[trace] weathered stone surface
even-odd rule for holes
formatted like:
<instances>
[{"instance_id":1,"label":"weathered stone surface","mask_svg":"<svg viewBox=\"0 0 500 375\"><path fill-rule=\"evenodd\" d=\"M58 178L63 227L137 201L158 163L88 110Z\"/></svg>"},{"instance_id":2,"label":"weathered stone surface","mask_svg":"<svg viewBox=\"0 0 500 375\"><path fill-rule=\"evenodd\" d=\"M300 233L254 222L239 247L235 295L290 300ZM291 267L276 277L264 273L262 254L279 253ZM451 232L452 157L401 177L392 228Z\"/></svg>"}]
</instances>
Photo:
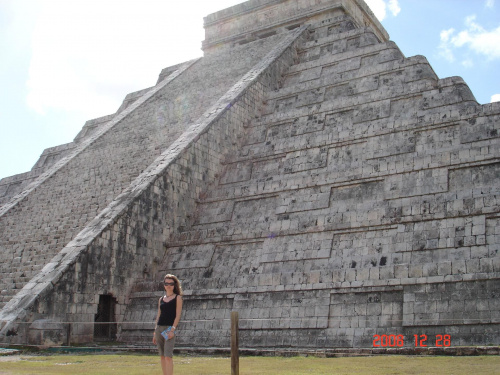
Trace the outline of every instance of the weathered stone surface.
<instances>
[{"instance_id":1,"label":"weathered stone surface","mask_svg":"<svg viewBox=\"0 0 500 375\"><path fill-rule=\"evenodd\" d=\"M41 319L37 320L30 324L27 330L28 334L28 338L27 343L31 345L36 345L48 347L51 346L59 346L63 344L66 340L67 335L67 331L66 326L56 321L53 321L49 319Z\"/></svg>"},{"instance_id":2,"label":"weathered stone surface","mask_svg":"<svg viewBox=\"0 0 500 375\"><path fill-rule=\"evenodd\" d=\"M2 282L2 341L23 341L22 323L42 319L72 322L70 341L91 341L100 294L115 296L119 341L149 342L163 273L172 272L182 279L186 293L180 345L204 347L229 346L229 312L240 311L241 346L318 348L373 347L373 335L404 335L406 348L414 345L413 335L450 335L454 346L499 344L500 212L499 192L500 180L500 104L479 105L461 77L439 79L423 56L405 58L361 0L330 2L252 0L206 17L205 57L189 66L165 68L156 87L129 94L115 117L83 129L70 156L59 160L59 166L1 208Z\"/></svg>"}]
</instances>

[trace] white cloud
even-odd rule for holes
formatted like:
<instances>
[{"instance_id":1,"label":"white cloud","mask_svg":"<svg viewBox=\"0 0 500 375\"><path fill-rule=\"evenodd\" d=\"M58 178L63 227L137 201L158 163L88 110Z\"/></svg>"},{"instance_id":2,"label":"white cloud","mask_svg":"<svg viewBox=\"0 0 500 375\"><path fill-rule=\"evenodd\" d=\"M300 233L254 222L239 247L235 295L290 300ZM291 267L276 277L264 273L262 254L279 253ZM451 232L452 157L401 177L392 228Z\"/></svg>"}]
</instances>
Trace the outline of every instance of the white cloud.
<instances>
[{"instance_id":1,"label":"white cloud","mask_svg":"<svg viewBox=\"0 0 500 375\"><path fill-rule=\"evenodd\" d=\"M162 0L106 0L40 0L41 10L37 18L32 38L32 53L29 70L27 103L30 107L39 113L46 113L51 110L76 111L90 118L106 115L115 112L127 93L153 86L162 68L194 58L201 55L200 45L204 38L203 17L212 12L234 4L239 0L223 0L216 3L201 1L194 8L192 2L174 2Z\"/></svg>"},{"instance_id":2,"label":"white cloud","mask_svg":"<svg viewBox=\"0 0 500 375\"><path fill-rule=\"evenodd\" d=\"M494 6L494 0L486 0L485 6L488 8L493 8Z\"/></svg>"},{"instance_id":3,"label":"white cloud","mask_svg":"<svg viewBox=\"0 0 500 375\"><path fill-rule=\"evenodd\" d=\"M401 10L400 6L399 8L398 0L389 0L388 7L391 12L394 15L392 16L397 16Z\"/></svg>"},{"instance_id":4,"label":"white cloud","mask_svg":"<svg viewBox=\"0 0 500 375\"><path fill-rule=\"evenodd\" d=\"M125 92L141 89L137 84L144 81L151 71L159 73L158 59L166 60L166 51L159 48L166 36L158 26L151 4L158 7L155 11L165 14L167 8L151 2L138 3L132 2L123 2L118 13L116 3L105 1L87 4L83 1L52 0L44 2L44 6L36 25L32 41L32 58L30 64L28 86L28 103L35 111L42 113L51 108L86 112L90 116L108 115L110 108L117 108ZM138 39L137 29L150 28L149 38L144 38L142 43ZM150 85L154 84L154 77L149 77Z\"/></svg>"},{"instance_id":5,"label":"white cloud","mask_svg":"<svg viewBox=\"0 0 500 375\"><path fill-rule=\"evenodd\" d=\"M444 42L448 42L450 40L450 36L454 33L455 30L453 28L449 28L451 29L441 31L440 36L442 41Z\"/></svg>"},{"instance_id":6,"label":"white cloud","mask_svg":"<svg viewBox=\"0 0 500 375\"><path fill-rule=\"evenodd\" d=\"M455 33L454 28L441 31L440 36L441 42L439 47L441 56L451 62L455 61L454 52L459 48L466 47L468 51L471 51L477 54L486 56L489 59L495 59L500 58L500 27L489 31L476 22L476 15L466 17L465 22L466 29ZM473 61L468 58L463 63L470 65Z\"/></svg>"},{"instance_id":7,"label":"white cloud","mask_svg":"<svg viewBox=\"0 0 500 375\"><path fill-rule=\"evenodd\" d=\"M493 96L492 94L491 101L492 102L500 102L500 94L494 94Z\"/></svg>"},{"instance_id":8,"label":"white cloud","mask_svg":"<svg viewBox=\"0 0 500 375\"><path fill-rule=\"evenodd\" d=\"M373 12L379 21L381 21L386 18L387 12L387 8L393 16L397 16L401 10L399 5L398 0L366 0L367 4Z\"/></svg>"},{"instance_id":9,"label":"white cloud","mask_svg":"<svg viewBox=\"0 0 500 375\"><path fill-rule=\"evenodd\" d=\"M450 62L454 62L455 60L453 53L450 47L450 39L451 35L455 32L455 29L451 28L450 29L441 31L440 36L441 43L439 47L440 49L440 55Z\"/></svg>"},{"instance_id":10,"label":"white cloud","mask_svg":"<svg viewBox=\"0 0 500 375\"><path fill-rule=\"evenodd\" d=\"M386 4L384 0L366 0L367 5L368 5L379 21L382 21L386 16Z\"/></svg>"},{"instance_id":11,"label":"white cloud","mask_svg":"<svg viewBox=\"0 0 500 375\"><path fill-rule=\"evenodd\" d=\"M474 66L474 61L473 63L472 59L469 58L467 59L463 61L462 60L462 65L466 68L470 68Z\"/></svg>"}]
</instances>

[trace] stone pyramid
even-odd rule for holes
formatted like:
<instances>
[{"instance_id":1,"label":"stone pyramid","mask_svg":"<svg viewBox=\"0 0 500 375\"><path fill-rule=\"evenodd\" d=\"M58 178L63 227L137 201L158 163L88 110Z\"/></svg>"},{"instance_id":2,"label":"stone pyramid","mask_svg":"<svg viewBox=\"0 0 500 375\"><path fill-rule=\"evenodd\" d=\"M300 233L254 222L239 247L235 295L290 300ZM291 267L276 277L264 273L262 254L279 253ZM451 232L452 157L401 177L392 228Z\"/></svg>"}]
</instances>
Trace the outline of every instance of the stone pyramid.
<instances>
[{"instance_id":1,"label":"stone pyramid","mask_svg":"<svg viewBox=\"0 0 500 375\"><path fill-rule=\"evenodd\" d=\"M500 148L500 103L479 105L461 77L438 78L424 56L405 57L362 0L251 0L205 17L204 57L162 70L156 86L128 95L116 114L89 121L72 143L46 150L31 172L0 181L0 308L0 342L38 344L80 343L104 339L149 344L164 273L174 273L182 280L185 292L185 307L178 342L181 346L228 347L230 311L240 313L240 347L354 348L373 347L374 335L403 335L405 348L414 346L414 335L426 334L432 347L441 335L448 335L453 345L500 345Z\"/></svg>"}]
</instances>

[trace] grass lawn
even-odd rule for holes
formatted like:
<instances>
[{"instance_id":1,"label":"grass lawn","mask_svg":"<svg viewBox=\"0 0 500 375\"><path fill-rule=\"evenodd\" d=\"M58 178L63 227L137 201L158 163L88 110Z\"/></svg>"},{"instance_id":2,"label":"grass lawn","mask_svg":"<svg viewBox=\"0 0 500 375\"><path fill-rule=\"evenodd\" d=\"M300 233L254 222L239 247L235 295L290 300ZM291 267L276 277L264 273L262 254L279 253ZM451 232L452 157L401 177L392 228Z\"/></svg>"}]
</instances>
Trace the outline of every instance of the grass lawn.
<instances>
[{"instance_id":1,"label":"grass lawn","mask_svg":"<svg viewBox=\"0 0 500 375\"><path fill-rule=\"evenodd\" d=\"M442 357L388 356L332 358L298 357L240 357L240 375L303 375L343 374L368 375L418 374L435 375L449 374L460 375L500 374L500 356L454 357ZM22 355L0 357L0 375L15 374L84 374L93 375L116 374L139 375L161 374L159 359L156 355L118 354L81 354L79 355ZM220 357L175 356L174 361L175 375L203 375L230 374L230 358Z\"/></svg>"}]
</instances>

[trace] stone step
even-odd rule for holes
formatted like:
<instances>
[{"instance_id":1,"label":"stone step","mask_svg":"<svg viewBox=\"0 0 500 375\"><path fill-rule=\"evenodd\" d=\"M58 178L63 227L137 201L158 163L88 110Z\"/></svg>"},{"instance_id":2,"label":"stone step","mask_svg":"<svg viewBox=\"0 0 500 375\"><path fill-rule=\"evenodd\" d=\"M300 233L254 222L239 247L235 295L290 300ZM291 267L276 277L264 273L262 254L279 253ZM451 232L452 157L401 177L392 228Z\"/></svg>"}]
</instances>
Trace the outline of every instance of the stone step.
<instances>
[{"instance_id":1,"label":"stone step","mask_svg":"<svg viewBox=\"0 0 500 375\"><path fill-rule=\"evenodd\" d=\"M359 62L362 58L379 52L388 48L398 49L394 42L389 41L382 43L377 43L336 53L332 53L326 49L322 51L319 51L318 56L316 59L309 61L302 61L290 67L289 71L287 72L287 76L291 75L320 66L326 66L343 62L345 67L349 70L349 62L352 62L351 66L359 66Z\"/></svg>"},{"instance_id":2,"label":"stone step","mask_svg":"<svg viewBox=\"0 0 500 375\"><path fill-rule=\"evenodd\" d=\"M362 27L357 26L351 17L347 16L339 16L336 20L330 19L325 20L319 23L311 23L309 30L310 32L308 40L301 46L301 50L305 48L312 48L316 46L321 45L330 41L336 41L345 38L350 38L357 35L356 32L360 30L366 31L371 29L361 26Z\"/></svg>"},{"instance_id":3,"label":"stone step","mask_svg":"<svg viewBox=\"0 0 500 375\"><path fill-rule=\"evenodd\" d=\"M448 191L446 181L449 173L438 170L423 179L429 185L407 187L395 177L390 177L376 181L339 185L334 183L312 188L300 188L278 191L271 194L237 200L215 201L200 205L193 224L193 230L216 229L223 221L225 229L223 238L228 237L230 232L238 228L256 234L253 238L261 238L285 229L300 230L321 230L331 225L332 229L345 229L344 225L355 227L369 226L379 222L385 225L392 223L391 200L395 200L397 206L398 200L425 195L429 196L428 200L433 203L433 211L443 216L448 212L438 205L449 201L461 200ZM486 189L482 197L494 198L495 192L491 189ZM424 176L424 173L406 176L409 182L416 180L416 176ZM348 211L357 208L357 213L353 218ZM223 216L217 215L222 209L229 212ZM344 202L340 202L338 198L347 196ZM389 193L385 192L392 187L397 187ZM366 194L362 199L360 194ZM286 224L287 228L282 227Z\"/></svg>"},{"instance_id":4,"label":"stone step","mask_svg":"<svg viewBox=\"0 0 500 375\"><path fill-rule=\"evenodd\" d=\"M361 281L365 287L398 286L423 282L439 283L452 280L453 262L452 246L445 245L422 254L418 262L412 258L412 251L418 249L419 242L408 241L403 232L398 233L397 228L389 227L369 230L365 227L342 232L323 229L321 233L300 233L290 238L285 238L289 233L274 232L278 235L273 238L267 237L259 246L251 247L241 241L234 245L228 242L214 243L209 252L206 244L189 244L182 247L182 252L174 248L169 248L163 264L168 266L168 271L177 274L191 273L193 280L202 280L198 283L189 283L189 289L200 295L274 292L278 286L287 291L306 289L328 289L342 287L355 287ZM470 272L464 279L474 280L486 276L483 271L492 276L500 272L500 264L493 254L481 267L479 259L471 259L467 264L476 272ZM220 262L226 271L224 275L218 274L219 281L206 271L212 267L209 263L204 267L187 267L198 254L200 248L204 248L203 253ZM225 291L217 287L223 278L223 285L231 285ZM462 218L452 223L458 227L467 219ZM324 252L316 251L323 245ZM480 252L480 245L474 249ZM257 304L250 308L258 308ZM316 241L314 235L319 236Z\"/></svg>"},{"instance_id":5,"label":"stone step","mask_svg":"<svg viewBox=\"0 0 500 375\"><path fill-rule=\"evenodd\" d=\"M223 241L218 237L203 239L204 243L194 242L179 243L180 249L170 246L163 264L168 264L169 270L182 273L202 253L221 262L227 270L223 277L230 279L232 288L244 288L274 285L270 274L286 274L281 281L275 280L280 285L308 284L330 282L342 282L347 277L347 281L378 280L379 271L385 274L382 278L392 280L393 285L419 282L408 278L434 277L433 282L442 282L451 274L454 260L453 251L458 241L469 241L467 236L457 240L445 226L460 229L469 218L444 218L427 224L429 230L438 223L444 227L441 231L435 232L435 244L421 253L421 257L417 263L412 258L412 251L422 251L423 241L410 237L397 229L403 226L336 228L332 226L321 228L321 232L312 233L288 230L274 231L275 236L263 236L261 241L257 246L251 247L251 242L255 240L234 237L233 244L228 238ZM482 277L500 272L500 263L493 253L482 259L471 259L467 264L469 274L466 278ZM211 274L206 272L212 265L208 263L203 267L190 268L194 279L202 279L208 282L204 285L191 285L190 289L202 294L204 289L217 288L216 280L211 280ZM482 252L483 245L473 245L471 249L474 253ZM238 275L251 275L251 283L246 280L239 280ZM243 290L231 290L223 291L219 289L218 293L229 293L246 292ZM365 284L365 286L382 286L384 282ZM290 281L294 276L303 280L296 283ZM352 268L356 268L355 274L347 275ZM315 263L315 272L308 267ZM291 267L287 272L286 263ZM411 268L411 263L419 265Z\"/></svg>"},{"instance_id":6,"label":"stone step","mask_svg":"<svg viewBox=\"0 0 500 375\"><path fill-rule=\"evenodd\" d=\"M416 81L426 80L435 84L433 88L437 86L438 79L426 59L418 56L407 59L402 59L362 66L345 73L338 73L332 70L325 70L321 66L314 78L301 82L300 79L277 91L269 92L262 113L261 121L268 120L265 116L277 111L288 109L290 105L294 104L293 99L299 100L298 105L311 105L323 98L312 94L319 89L325 90L328 95L336 97L347 96L352 96L367 90L377 90L381 84L382 88L393 85L399 86L396 94L400 95L411 92L415 92L418 88Z\"/></svg>"},{"instance_id":7,"label":"stone step","mask_svg":"<svg viewBox=\"0 0 500 375\"><path fill-rule=\"evenodd\" d=\"M2 286L0 290L0 308L3 308L4 305L20 290L20 288L8 287L6 289Z\"/></svg>"},{"instance_id":8,"label":"stone step","mask_svg":"<svg viewBox=\"0 0 500 375\"><path fill-rule=\"evenodd\" d=\"M341 184L350 180L354 183L361 183L370 178L385 178L395 173L415 173L424 169L447 168L459 165L456 159L456 154L462 147L461 137L468 125L466 122L461 125L451 122L449 126L429 127L423 128L417 133L410 131L402 131L392 135L381 135L377 137L371 137L365 144L357 143L331 148L327 161L327 165L321 170L315 170L313 175L307 170L301 172L291 173L284 171L286 159L285 155L258 161L249 160L245 163L237 163L228 165L226 172L222 177L222 184L216 189L211 190L203 202L207 203L224 199L238 199L272 194L276 191L294 189L298 187L302 188L326 184ZM469 146L468 157L460 163L469 163L488 162L482 151L488 142ZM338 150L349 153L360 160L356 167L350 167L348 171L332 158ZM430 145L426 146L425 141L435 127L435 134L447 133L451 135L445 143L449 146ZM228 181L225 176L233 174L235 170L248 171L247 179ZM274 176L279 176L279 182L274 181ZM263 174L260 170L265 170L267 174ZM375 144L380 147L372 149Z\"/></svg>"},{"instance_id":9,"label":"stone step","mask_svg":"<svg viewBox=\"0 0 500 375\"><path fill-rule=\"evenodd\" d=\"M384 134L373 135L365 141L355 141L340 143L333 143L327 138L320 135L303 138L298 138L295 142L297 149L288 153L272 155L266 158L256 159L249 158L245 161L236 162L229 165L220 182L222 192L219 196L214 189L208 194L207 198L219 199L226 196L254 194L273 191L272 177L279 173L282 179L282 186L303 186L308 177L307 168L302 171L291 171L279 170L291 162L289 161L301 154L307 159L308 153L313 159L316 152L321 155L321 149L327 149L332 156L337 152L346 152L363 161L364 165L353 168L348 174L352 178L361 179L389 173L387 167L396 163L402 164L398 171L407 173L428 168L453 167L456 163L453 154L459 151L461 142L460 137L448 140L450 145L441 149L431 146L425 146L423 142L427 136L432 136L432 125L415 131L402 129L393 135ZM468 146L468 157L464 158L464 162L473 163L487 160L482 153L481 149L490 142L486 142ZM436 135L447 131L464 133L467 126L450 123L449 126L436 127ZM341 174L348 173L331 159L324 163L324 173L332 173L332 167L337 167L337 173ZM316 170L314 178L316 183L320 182L323 171ZM339 182L337 176L333 175L327 179L332 182ZM374 149L370 148L378 141L381 148ZM233 177L237 169L240 173L237 178ZM410 163L407 167L404 163L407 159ZM360 174L364 167L366 175Z\"/></svg>"},{"instance_id":10,"label":"stone step","mask_svg":"<svg viewBox=\"0 0 500 375\"><path fill-rule=\"evenodd\" d=\"M356 23L351 16L345 14L323 20L319 22L312 22L310 25L310 29L311 33L310 38L312 41L323 38L350 31L360 27Z\"/></svg>"},{"instance_id":11,"label":"stone step","mask_svg":"<svg viewBox=\"0 0 500 375\"><path fill-rule=\"evenodd\" d=\"M386 43L386 48L374 53L370 55L370 64L366 63L361 64L355 69L345 71L337 65L321 65L305 70L293 74L297 79L288 78L283 87L275 91L268 91L266 98L273 99L284 96L288 96L294 93L299 93L315 87L334 85L366 77L391 73L400 70L406 69L413 65L428 66L427 60L421 56L416 56L408 58L403 58L398 49L394 49L390 43ZM425 75L438 81L437 77L429 66L431 73L425 71ZM411 77L408 77L408 81L411 82ZM420 73L420 78L424 72Z\"/></svg>"},{"instance_id":12,"label":"stone step","mask_svg":"<svg viewBox=\"0 0 500 375\"><path fill-rule=\"evenodd\" d=\"M211 207L212 212L221 209L229 210L228 216L222 217L218 220L231 218L233 206L242 201L253 199L263 199L274 198L278 193L282 200L293 199L287 196L300 189L310 189L314 187L327 191L332 188L341 189L346 186L367 184L378 180L383 181L384 188L395 189L387 193L386 199L398 199L406 196L421 195L426 195L434 196L434 199L445 205L446 200L453 201L458 199L452 193L449 197L447 191L448 168L432 169L416 169L417 164L413 165L409 159L405 161L394 157L392 161L380 161L379 164L371 163L364 167L361 162L352 172L345 168L340 170L342 174L332 176L332 170L327 168L322 171L314 171L314 174L303 172L297 175L281 175L279 182L272 179L265 181L247 181L239 185L224 187L207 199L204 204ZM406 175L406 179L410 181L420 178L429 185L425 187L407 187L403 189L401 182L397 182L397 177L399 170ZM481 196L490 198L494 196L494 191L490 189L485 189ZM415 163L423 165L434 158L420 157ZM481 146L470 151L480 155ZM455 153L451 152L436 159L442 159ZM491 161L483 157L483 164ZM429 176L424 178L425 172L429 170ZM483 198L479 198L477 204L480 205ZM386 167L386 171L378 172L376 172ZM204 222L211 222L206 217ZM222 206L217 202L225 202ZM221 199L235 200L233 202ZM453 166L458 167L458 162ZM299 199L297 204L303 201Z\"/></svg>"},{"instance_id":13,"label":"stone step","mask_svg":"<svg viewBox=\"0 0 500 375\"><path fill-rule=\"evenodd\" d=\"M299 54L299 59L302 64L317 60L324 56L336 56L340 54L364 48L368 46L376 45L381 43L372 31L368 28L362 28L339 34L316 41L318 42L306 43L303 47Z\"/></svg>"},{"instance_id":14,"label":"stone step","mask_svg":"<svg viewBox=\"0 0 500 375\"><path fill-rule=\"evenodd\" d=\"M390 132L393 126L390 118L398 118L401 122L398 130L403 130L419 123L432 123L432 109L425 109L426 98L434 98L439 101L439 89L435 91L433 82L424 81L413 83L424 92L423 96L410 93L395 96L391 88L386 89L387 99L382 92L380 97L376 97L371 93L348 97L338 101L324 101L315 112L306 107L301 107L285 112L268 115L264 118L255 120L253 124L261 124L250 131L254 133L251 144L242 146L238 155L233 155L232 162L240 163L250 159L266 158L291 151L296 147L300 148L356 142L375 135ZM454 94L455 103L445 103L440 108L452 111L463 104L460 92L452 88L440 89ZM404 111L404 104L416 104L411 110ZM366 102L361 105L354 104L362 100ZM446 100L451 101L451 97Z\"/></svg>"},{"instance_id":15,"label":"stone step","mask_svg":"<svg viewBox=\"0 0 500 375\"><path fill-rule=\"evenodd\" d=\"M345 95L344 100L331 100L322 102L314 103L308 106L293 107L294 102L285 110L265 114L251 122L255 125L292 122L297 118L306 115L333 112L343 112L355 109L361 105L370 106L375 106L380 105L384 101L388 103L392 101L399 101L404 99L419 100L423 102L421 107L415 107L411 109L412 114L419 114L419 116L425 116L426 112L434 108L443 107L454 104L469 103L474 106L478 106L477 102L466 85L458 81L450 85L444 84L443 80L436 82L425 77L419 81L413 81L411 85L405 85L402 79L398 81L398 73L394 73L393 79L382 83L383 90L380 89L375 92L369 92L359 95ZM355 122L366 121L364 116L354 120ZM380 90L380 96L376 95ZM340 91L339 95L343 95ZM335 93L332 93L333 98Z\"/></svg>"},{"instance_id":16,"label":"stone step","mask_svg":"<svg viewBox=\"0 0 500 375\"><path fill-rule=\"evenodd\" d=\"M389 132L393 132L392 123L385 118L358 124L354 130L347 130L353 127L346 122L345 126L347 133L343 135L341 128L335 129L344 142L335 141L321 132L323 118L319 115L312 115L307 119L312 121L307 124L308 131L304 132L292 130L290 134L268 133L267 125L262 125L263 130L256 127L255 131L259 136L250 136L252 141L250 146L243 146L241 150L250 149L252 153L243 151L244 157L234 158L227 172L221 177L221 195L215 196L217 189L213 189L206 198L213 199L220 199L219 197L233 196L233 190L244 196L262 193L262 186L267 186L267 189L274 184L265 182L266 175L259 174L250 181L252 170L267 165L275 159L277 168L287 159L286 151L291 152L298 149L306 152L315 146L319 148L327 146L344 147L361 142L365 138L372 138L371 142L380 142L385 137L389 140L389 144L397 148L399 147L395 139L384 135ZM406 121L407 125L399 127L398 132L401 136L402 148L395 154L401 154L401 151L407 152L412 152L416 146L410 143L405 146L405 137L411 138L412 133L405 134L405 131L420 129L433 129L433 123L443 124L443 119L434 115L432 108L417 114L405 113L414 121ZM421 169L425 165L433 168L451 165L450 160L451 149L443 149L441 156L434 151L428 149L418 154L411 154L416 169ZM453 122L459 115L456 104L440 107L440 111L444 111L447 106L450 116L447 121ZM384 151L384 147L379 147L381 150L363 155L368 158L390 157L391 152ZM482 160L480 146L476 147L470 162ZM453 85L458 82L447 80L440 80L441 85L448 84ZM369 167L385 169L375 160ZM271 177L279 171L272 168L268 171L267 176ZM239 177L234 178L235 174L230 171L234 166L239 172ZM295 186L293 180L300 178L300 174L294 173L291 186ZM282 129L288 129L293 125L285 121ZM427 161L429 153L434 154L431 164ZM438 90L433 92L428 96L438 95ZM284 187L288 184L285 176ZM286 147L287 137L290 143ZM400 119L402 126L406 123ZM302 179L308 179L307 174ZM419 124L415 122L419 117ZM405 151L403 147L410 147ZM465 132L462 126L461 133ZM395 163L388 160L387 163ZM318 123L320 127L315 128ZM275 138L268 137L269 134ZM452 123L452 127L457 125ZM414 99L410 98L402 100ZM328 132L332 132L332 128ZM233 176L229 178L225 176Z\"/></svg>"},{"instance_id":17,"label":"stone step","mask_svg":"<svg viewBox=\"0 0 500 375\"><path fill-rule=\"evenodd\" d=\"M302 107L309 111L311 106L321 104L321 109L326 108L330 111L353 106L366 104L380 99L392 99L428 91L437 88L437 80L425 72L427 65L415 64L399 70L380 73L346 81L341 81L335 84L321 80L309 81L307 85L303 85L304 91L298 91L288 96L273 95L273 97L267 100L267 108L262 111L263 115L262 119L255 119L254 124L269 119L265 116L273 115L280 116L280 112L289 112Z\"/></svg>"}]
</instances>

